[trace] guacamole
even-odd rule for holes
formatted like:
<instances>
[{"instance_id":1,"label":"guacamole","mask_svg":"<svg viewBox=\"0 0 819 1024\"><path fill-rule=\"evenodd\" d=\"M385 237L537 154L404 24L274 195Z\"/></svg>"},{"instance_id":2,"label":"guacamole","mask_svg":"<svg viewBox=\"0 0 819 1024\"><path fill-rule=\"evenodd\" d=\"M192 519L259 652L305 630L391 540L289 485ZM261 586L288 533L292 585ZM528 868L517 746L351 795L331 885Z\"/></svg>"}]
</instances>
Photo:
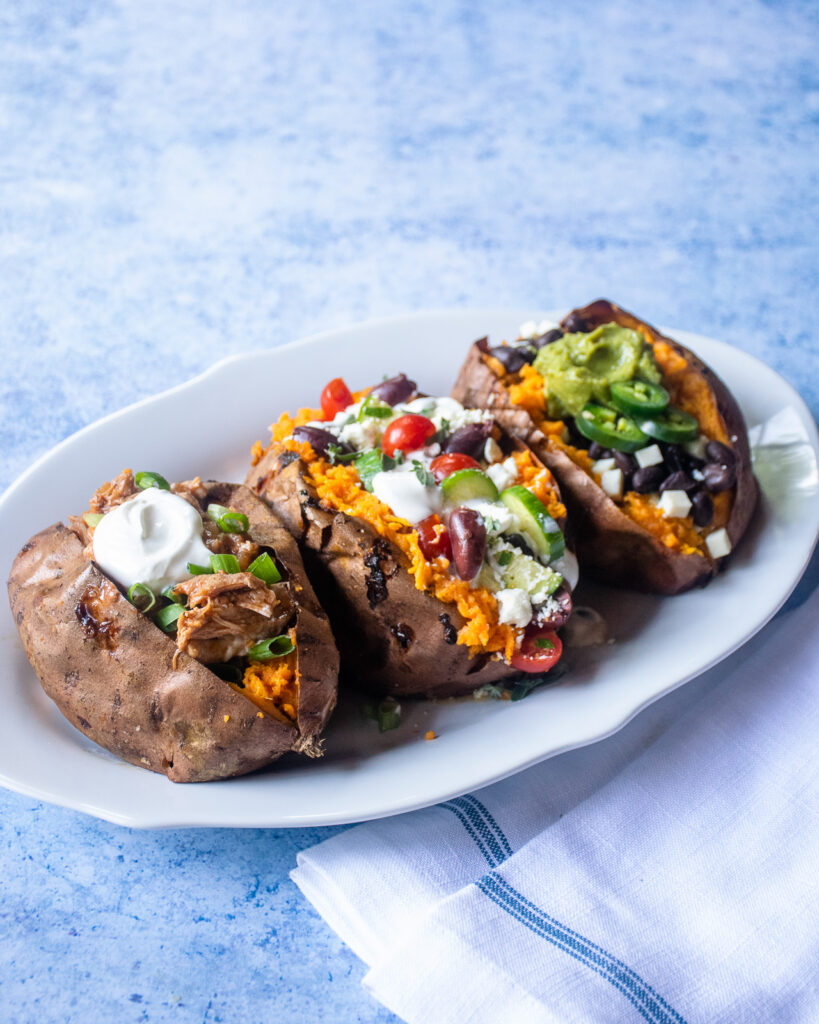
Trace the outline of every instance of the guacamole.
<instances>
[{"instance_id":1,"label":"guacamole","mask_svg":"<svg viewBox=\"0 0 819 1024\"><path fill-rule=\"evenodd\" d=\"M615 381L630 380L635 377L660 384L662 376L649 347L637 332L610 322L588 333L568 334L541 349L534 362L535 368L543 377L549 415L554 418L578 415L585 404L591 401L608 404L610 400L610 384Z\"/></svg>"}]
</instances>

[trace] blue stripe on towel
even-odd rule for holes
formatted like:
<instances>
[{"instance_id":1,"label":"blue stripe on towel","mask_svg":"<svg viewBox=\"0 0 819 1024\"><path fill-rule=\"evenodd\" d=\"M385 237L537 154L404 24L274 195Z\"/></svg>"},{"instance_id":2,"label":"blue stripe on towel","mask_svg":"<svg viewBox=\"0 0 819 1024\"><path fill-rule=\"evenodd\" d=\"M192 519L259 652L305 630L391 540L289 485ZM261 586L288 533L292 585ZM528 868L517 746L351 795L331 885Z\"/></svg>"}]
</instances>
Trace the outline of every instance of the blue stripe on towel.
<instances>
[{"instance_id":1,"label":"blue stripe on towel","mask_svg":"<svg viewBox=\"0 0 819 1024\"><path fill-rule=\"evenodd\" d=\"M527 899L494 870L475 883L483 893L516 920L605 979L631 1002L641 1017L651 1024L685 1024L685 1020L634 971L606 950L556 920ZM440 805L456 815L491 867L495 868L513 853L507 838L487 808L472 795L457 798Z\"/></svg>"}]
</instances>

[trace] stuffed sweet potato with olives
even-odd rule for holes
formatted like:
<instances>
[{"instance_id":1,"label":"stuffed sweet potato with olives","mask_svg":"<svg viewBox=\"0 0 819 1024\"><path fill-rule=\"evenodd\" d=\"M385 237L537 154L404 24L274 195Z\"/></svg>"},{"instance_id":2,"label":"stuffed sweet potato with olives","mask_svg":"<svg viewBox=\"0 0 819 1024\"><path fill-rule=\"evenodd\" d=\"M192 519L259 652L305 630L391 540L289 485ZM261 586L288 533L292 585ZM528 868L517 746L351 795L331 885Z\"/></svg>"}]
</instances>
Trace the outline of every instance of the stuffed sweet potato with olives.
<instances>
[{"instance_id":1,"label":"stuffed sweet potato with olives","mask_svg":"<svg viewBox=\"0 0 819 1024\"><path fill-rule=\"evenodd\" d=\"M127 761L165 775L174 782L201 782L244 774L266 766L288 751L320 754L320 735L336 701L338 658L329 623L313 592L294 541L272 511L244 486L196 480L170 486L159 474L124 472L96 492L87 513L43 530L26 543L14 562L8 584L12 612L27 655L44 688L66 718L90 739Z\"/></svg>"},{"instance_id":2,"label":"stuffed sweet potato with olives","mask_svg":"<svg viewBox=\"0 0 819 1024\"><path fill-rule=\"evenodd\" d=\"M727 387L695 354L621 308L603 299L569 313L559 325L527 323L516 342L490 348L487 338L474 343L460 372L452 395L466 406L488 409L511 432L528 443L559 480L576 535L576 545L581 567L606 582L663 594L675 594L706 583L725 566L749 524L757 494L743 415Z\"/></svg>"},{"instance_id":3,"label":"stuffed sweet potato with olives","mask_svg":"<svg viewBox=\"0 0 819 1024\"><path fill-rule=\"evenodd\" d=\"M331 621L341 654L342 679L378 694L444 697L473 692L485 684L527 673L545 673L561 656L560 630L571 610L571 590L576 582L576 563L564 540L565 512L554 477L525 446L498 428L489 414L467 410L451 399L418 395L415 384L403 375L353 396L340 379L330 383L322 396L322 408L283 416L272 428L272 441L265 451L258 442L246 484L273 506L297 540Z\"/></svg>"}]
</instances>

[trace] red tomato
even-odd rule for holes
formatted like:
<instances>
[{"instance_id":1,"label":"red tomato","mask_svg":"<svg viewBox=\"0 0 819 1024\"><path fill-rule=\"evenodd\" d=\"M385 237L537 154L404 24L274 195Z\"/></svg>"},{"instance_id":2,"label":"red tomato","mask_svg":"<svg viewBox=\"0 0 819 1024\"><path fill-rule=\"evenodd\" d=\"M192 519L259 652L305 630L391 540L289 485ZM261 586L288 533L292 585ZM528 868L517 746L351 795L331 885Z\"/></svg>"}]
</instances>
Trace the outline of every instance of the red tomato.
<instances>
[{"instance_id":1,"label":"red tomato","mask_svg":"<svg viewBox=\"0 0 819 1024\"><path fill-rule=\"evenodd\" d=\"M480 469L480 464L473 458L465 454L452 452L437 456L430 464L430 470L438 483L454 472L468 468L475 468Z\"/></svg>"},{"instance_id":2,"label":"red tomato","mask_svg":"<svg viewBox=\"0 0 819 1024\"><path fill-rule=\"evenodd\" d=\"M451 561L452 557L452 548L449 533L437 514L432 514L417 525L420 546L425 558L429 560L442 556Z\"/></svg>"},{"instance_id":3,"label":"red tomato","mask_svg":"<svg viewBox=\"0 0 819 1024\"><path fill-rule=\"evenodd\" d=\"M354 402L352 394L342 378L335 378L326 385L322 392L320 402L324 420L332 420L338 412L342 411Z\"/></svg>"},{"instance_id":4,"label":"red tomato","mask_svg":"<svg viewBox=\"0 0 819 1024\"><path fill-rule=\"evenodd\" d=\"M382 451L391 458L397 449L407 453L423 447L426 440L432 436L436 431L434 423L426 417L415 414L407 414L397 418L388 425L383 435L382 442Z\"/></svg>"},{"instance_id":5,"label":"red tomato","mask_svg":"<svg viewBox=\"0 0 819 1024\"><path fill-rule=\"evenodd\" d=\"M552 668L560 659L562 652L562 643L554 631L538 627L530 628L526 631L520 646L511 657L511 665L519 671L533 673L545 672Z\"/></svg>"}]
</instances>

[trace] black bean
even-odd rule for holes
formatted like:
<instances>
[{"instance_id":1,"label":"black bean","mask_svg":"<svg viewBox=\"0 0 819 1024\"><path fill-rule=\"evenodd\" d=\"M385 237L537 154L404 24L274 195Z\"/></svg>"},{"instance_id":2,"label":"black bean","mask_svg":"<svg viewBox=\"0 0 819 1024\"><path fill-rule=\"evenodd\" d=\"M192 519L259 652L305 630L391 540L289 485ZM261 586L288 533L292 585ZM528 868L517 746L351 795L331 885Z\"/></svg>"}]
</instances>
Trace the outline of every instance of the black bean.
<instances>
[{"instance_id":1,"label":"black bean","mask_svg":"<svg viewBox=\"0 0 819 1024\"><path fill-rule=\"evenodd\" d=\"M565 318L563 322L563 330L567 333L583 333L588 332L589 328L588 322L575 311Z\"/></svg>"},{"instance_id":2,"label":"black bean","mask_svg":"<svg viewBox=\"0 0 819 1024\"><path fill-rule=\"evenodd\" d=\"M558 328L556 328L536 337L532 341L532 343L538 350L558 340L563 336L564 332Z\"/></svg>"},{"instance_id":3,"label":"black bean","mask_svg":"<svg viewBox=\"0 0 819 1024\"><path fill-rule=\"evenodd\" d=\"M735 486L736 480L736 472L734 466L719 465L715 463L708 463L703 470L703 477L706 488L712 493L717 493L731 489Z\"/></svg>"},{"instance_id":4,"label":"black bean","mask_svg":"<svg viewBox=\"0 0 819 1024\"><path fill-rule=\"evenodd\" d=\"M612 453L610 449L605 448L595 441L592 441L588 449L588 454L592 459L597 460L610 457Z\"/></svg>"},{"instance_id":5,"label":"black bean","mask_svg":"<svg viewBox=\"0 0 819 1024\"><path fill-rule=\"evenodd\" d=\"M611 453L617 467L623 472L624 476L631 474L638 468L637 462L633 455L616 450Z\"/></svg>"},{"instance_id":6,"label":"black bean","mask_svg":"<svg viewBox=\"0 0 819 1024\"><path fill-rule=\"evenodd\" d=\"M295 428L292 435L295 440L308 443L318 455L327 456L331 444L337 446L340 450L339 454L348 454L354 451L348 444L341 441L329 431L319 428L308 426L300 426Z\"/></svg>"},{"instance_id":7,"label":"black bean","mask_svg":"<svg viewBox=\"0 0 819 1024\"><path fill-rule=\"evenodd\" d=\"M695 525L700 527L704 527L709 525L713 519L714 509L713 501L708 493L704 490L700 490L692 496L692 518Z\"/></svg>"},{"instance_id":8,"label":"black bean","mask_svg":"<svg viewBox=\"0 0 819 1024\"><path fill-rule=\"evenodd\" d=\"M489 349L489 354L497 359L501 362L508 373L516 373L526 364L532 362L534 355L533 351L526 345L516 346L501 345Z\"/></svg>"},{"instance_id":9,"label":"black bean","mask_svg":"<svg viewBox=\"0 0 819 1024\"><path fill-rule=\"evenodd\" d=\"M684 453L680 446L675 444L671 444L661 443L660 446L664 459L668 468L671 472L679 471L685 469L684 460Z\"/></svg>"},{"instance_id":10,"label":"black bean","mask_svg":"<svg viewBox=\"0 0 819 1024\"><path fill-rule=\"evenodd\" d=\"M451 512L449 527L454 562L459 575L464 580L471 580L477 575L483 563L486 549L486 528L479 514L471 509L460 507Z\"/></svg>"},{"instance_id":11,"label":"black bean","mask_svg":"<svg viewBox=\"0 0 819 1024\"><path fill-rule=\"evenodd\" d=\"M659 492L663 493L668 490L680 490L688 492L696 489L698 485L690 476L683 471L679 470L672 473L659 485Z\"/></svg>"},{"instance_id":12,"label":"black bean","mask_svg":"<svg viewBox=\"0 0 819 1024\"><path fill-rule=\"evenodd\" d=\"M685 452L683 456L684 468L689 472L695 469L702 470L705 465L705 460L702 459Z\"/></svg>"},{"instance_id":13,"label":"black bean","mask_svg":"<svg viewBox=\"0 0 819 1024\"><path fill-rule=\"evenodd\" d=\"M666 468L662 465L655 465L636 469L632 475L631 485L631 490L640 493L652 493L658 490L667 473Z\"/></svg>"},{"instance_id":14,"label":"black bean","mask_svg":"<svg viewBox=\"0 0 819 1024\"><path fill-rule=\"evenodd\" d=\"M374 387L371 393L390 406L394 406L408 400L417 390L416 382L409 380L403 372L397 376L384 381Z\"/></svg>"},{"instance_id":15,"label":"black bean","mask_svg":"<svg viewBox=\"0 0 819 1024\"><path fill-rule=\"evenodd\" d=\"M454 431L444 442L441 450L446 453L460 453L479 459L482 455L485 443L491 432L493 424L491 420L468 424Z\"/></svg>"},{"instance_id":16,"label":"black bean","mask_svg":"<svg viewBox=\"0 0 819 1024\"><path fill-rule=\"evenodd\" d=\"M736 461L736 457L733 451L726 445L718 441L710 441L707 445L705 450L708 463L715 463L719 465L733 467Z\"/></svg>"}]
</instances>

